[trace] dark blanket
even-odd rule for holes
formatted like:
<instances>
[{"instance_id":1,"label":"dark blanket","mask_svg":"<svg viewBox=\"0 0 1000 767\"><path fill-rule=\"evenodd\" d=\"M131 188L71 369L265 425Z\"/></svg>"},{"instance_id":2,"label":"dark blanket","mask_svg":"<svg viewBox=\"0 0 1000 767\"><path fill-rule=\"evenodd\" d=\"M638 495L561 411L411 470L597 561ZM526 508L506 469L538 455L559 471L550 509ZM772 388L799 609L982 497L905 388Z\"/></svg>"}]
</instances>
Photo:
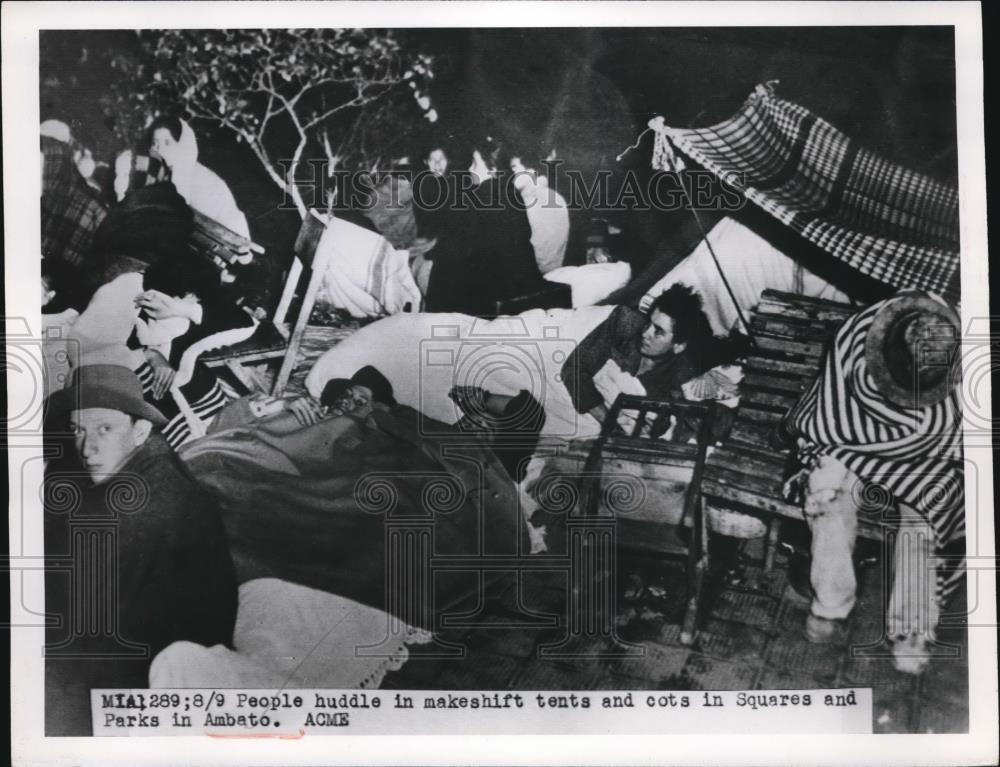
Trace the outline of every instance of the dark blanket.
<instances>
[{"instance_id":1,"label":"dark blanket","mask_svg":"<svg viewBox=\"0 0 1000 767\"><path fill-rule=\"evenodd\" d=\"M275 577L334 593L393 613L426 629L447 607L476 594L481 585L477 572L437 573L431 581L435 598L430 610L421 612L407 596L417 585L422 564L393 543L395 532L427 530L432 537L429 550L437 556L511 555L528 550L525 524L521 521L515 486L494 454L476 439L438 423L430 435L427 420L410 408L398 406L389 411L379 411L330 442L325 465L296 474L267 467L265 456L278 444L272 436L257 451L251 430L241 430L244 443L239 449L184 451L186 462L201 485L218 497L240 583L259 577ZM341 419L330 419L331 429Z\"/></svg>"}]
</instances>

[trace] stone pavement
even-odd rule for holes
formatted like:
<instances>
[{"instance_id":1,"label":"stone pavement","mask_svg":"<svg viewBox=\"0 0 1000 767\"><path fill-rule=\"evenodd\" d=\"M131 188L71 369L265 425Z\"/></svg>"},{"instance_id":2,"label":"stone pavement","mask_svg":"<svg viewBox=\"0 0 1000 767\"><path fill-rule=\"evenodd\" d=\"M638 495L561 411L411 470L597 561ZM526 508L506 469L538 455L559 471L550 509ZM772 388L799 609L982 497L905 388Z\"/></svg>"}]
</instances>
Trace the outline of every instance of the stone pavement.
<instances>
[{"instance_id":1,"label":"stone pavement","mask_svg":"<svg viewBox=\"0 0 1000 767\"><path fill-rule=\"evenodd\" d=\"M573 690L629 689L676 690L784 689L872 687L874 733L965 733L968 727L968 675L965 628L959 627L941 630L942 652L958 657L936 658L923 676L916 677L895 672L881 637L882 592L879 566L864 568L860 600L849 622L849 644L841 647L812 645L803 638L802 627L808 607L787 588L787 560L780 554L770 574L754 564L747 565L739 580L716 576L706 596L708 606L693 647L681 645L679 624L683 613L684 574L681 568L664 563L647 570L646 591L639 601L618 603L619 636L641 653L638 657L599 657L612 648L607 640L578 638L562 649L565 657L547 657L545 647L562 637L558 627L529 627L513 625L528 611L564 615L565 576L535 572L522 574L520 601L514 582L487 604L474 629L441 630L439 637L466 647L464 659L428 657L431 650L415 646L404 668L387 675L382 688L396 689ZM965 605L950 606L957 613Z\"/></svg>"}]
</instances>

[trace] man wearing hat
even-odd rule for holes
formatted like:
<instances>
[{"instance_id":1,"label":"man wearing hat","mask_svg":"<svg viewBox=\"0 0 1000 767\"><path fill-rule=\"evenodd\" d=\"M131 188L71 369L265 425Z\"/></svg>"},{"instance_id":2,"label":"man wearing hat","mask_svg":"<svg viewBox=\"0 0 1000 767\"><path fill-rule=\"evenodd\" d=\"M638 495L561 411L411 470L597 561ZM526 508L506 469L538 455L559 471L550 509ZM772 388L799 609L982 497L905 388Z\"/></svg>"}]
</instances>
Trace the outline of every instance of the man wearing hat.
<instances>
[{"instance_id":1,"label":"man wearing hat","mask_svg":"<svg viewBox=\"0 0 1000 767\"><path fill-rule=\"evenodd\" d=\"M186 639L210 645L231 643L237 604L235 573L218 510L199 490L157 429L167 419L143 399L140 382L130 369L116 365L96 364L77 367L68 387L48 397L45 417L50 434L68 426L82 471L50 468L46 476L45 551L50 565L46 577L46 611L59 619L46 631L46 735L90 735L90 690L97 688L139 688L148 686L148 667L158 652L173 642ZM113 542L96 550L79 548L79 540L99 524ZM102 593L113 595L106 605L80 602L79 594ZM117 627L95 635L74 630L82 623Z\"/></svg>"},{"instance_id":2,"label":"man wearing hat","mask_svg":"<svg viewBox=\"0 0 1000 767\"><path fill-rule=\"evenodd\" d=\"M885 629L898 671L920 673L928 662L940 608L961 583L964 575L964 481L962 463L961 405L957 391L959 323L956 312L935 295L905 290L850 317L838 331L819 377L786 417L784 425L798 440L798 454L804 468L785 488L801 490L806 518L812 532L810 580L813 594L805 635L812 642L827 643L845 639L845 623L855 604L857 586L852 557L860 507L879 514L887 535L895 535L895 561Z\"/></svg>"}]
</instances>

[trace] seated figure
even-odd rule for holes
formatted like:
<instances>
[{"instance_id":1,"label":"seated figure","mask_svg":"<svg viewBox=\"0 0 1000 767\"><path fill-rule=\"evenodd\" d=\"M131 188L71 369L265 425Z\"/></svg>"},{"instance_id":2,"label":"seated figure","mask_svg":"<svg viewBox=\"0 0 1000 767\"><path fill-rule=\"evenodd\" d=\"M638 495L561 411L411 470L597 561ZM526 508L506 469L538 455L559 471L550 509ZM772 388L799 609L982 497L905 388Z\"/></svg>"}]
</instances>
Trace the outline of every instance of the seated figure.
<instances>
[{"instance_id":1,"label":"seated figure","mask_svg":"<svg viewBox=\"0 0 1000 767\"><path fill-rule=\"evenodd\" d=\"M146 688L151 659L165 646L180 640L227 645L231 643L237 600L235 574L217 508L192 480L158 430L167 420L143 398L140 385L132 370L115 365L88 365L75 369L70 386L48 397L46 417L49 434L69 430L80 466L48 467L45 484L46 611L59 618L46 631L46 735L90 735L90 690L97 688ZM111 602L87 601L84 616L76 613L82 594L111 594ZM100 544L92 534L97 524L110 533L113 542ZM97 580L109 572L114 581ZM71 497L72 509L62 502Z\"/></svg>"},{"instance_id":2,"label":"seated figure","mask_svg":"<svg viewBox=\"0 0 1000 767\"><path fill-rule=\"evenodd\" d=\"M809 641L827 643L846 641L846 622L856 603L857 582L852 559L860 509L876 501L884 522L898 522L892 575L885 628L897 670L918 674L928 665L942 604L961 585L964 572L964 484L962 462L962 417L953 354L959 331L958 316L943 301L929 294L910 291L875 304L847 320L838 331L818 378L786 417L783 430L798 439L798 454L804 468L786 485L786 494L800 496L811 532L811 609L805 628Z\"/></svg>"}]
</instances>

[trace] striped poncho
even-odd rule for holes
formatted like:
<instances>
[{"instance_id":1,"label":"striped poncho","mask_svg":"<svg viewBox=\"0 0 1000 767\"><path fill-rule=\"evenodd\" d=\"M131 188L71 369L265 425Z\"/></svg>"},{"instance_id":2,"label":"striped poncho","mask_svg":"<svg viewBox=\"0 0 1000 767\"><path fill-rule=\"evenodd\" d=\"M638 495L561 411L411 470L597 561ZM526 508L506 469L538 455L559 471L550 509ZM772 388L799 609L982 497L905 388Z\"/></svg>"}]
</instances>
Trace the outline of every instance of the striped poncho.
<instances>
[{"instance_id":1,"label":"striped poncho","mask_svg":"<svg viewBox=\"0 0 1000 767\"><path fill-rule=\"evenodd\" d=\"M884 519L897 502L913 507L934 528L936 553L942 557L958 548L965 536L965 502L962 454L962 414L957 385L942 401L921 408L908 408L892 403L881 394L867 368L864 343L875 316L892 298L875 304L848 319L839 330L825 360L821 374L788 415L787 423L806 443L800 447L800 460L808 467L825 454L843 463L866 483L861 493L854 496L863 510L882 511ZM952 555L938 561L937 596L942 605L963 579L965 558Z\"/></svg>"}]
</instances>

